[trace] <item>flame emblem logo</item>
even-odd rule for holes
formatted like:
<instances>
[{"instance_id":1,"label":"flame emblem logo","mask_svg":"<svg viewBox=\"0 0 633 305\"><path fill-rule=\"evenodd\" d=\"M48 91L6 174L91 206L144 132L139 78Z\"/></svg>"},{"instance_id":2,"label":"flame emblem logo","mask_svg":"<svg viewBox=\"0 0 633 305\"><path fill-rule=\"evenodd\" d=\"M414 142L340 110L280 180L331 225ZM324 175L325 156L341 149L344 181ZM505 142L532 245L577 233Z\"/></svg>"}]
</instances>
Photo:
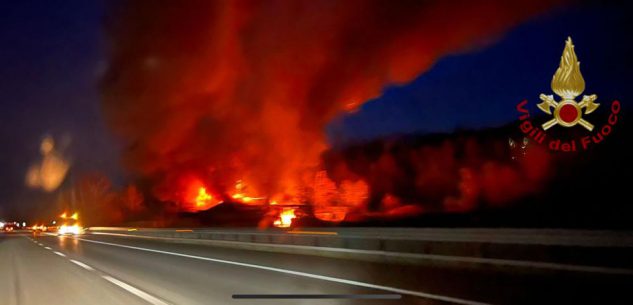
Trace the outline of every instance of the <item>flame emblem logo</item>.
<instances>
[{"instance_id":1,"label":"flame emblem logo","mask_svg":"<svg viewBox=\"0 0 633 305\"><path fill-rule=\"evenodd\" d=\"M537 105L539 109L548 114L552 115L552 107L554 117L550 120L542 124L542 128L546 130L556 125L567 127L572 127L578 124L590 131L594 128L593 124L584 119L583 116L591 113L597 109L600 104L594 103L597 98L596 94L588 95L584 95L580 102L576 102L575 98L581 94L585 88L585 82L580 71L580 64L574 50L574 46L570 37L568 37L561 59L559 67L553 77L551 84L551 89L561 98L560 102L555 101L553 95L540 94L540 99L543 101Z\"/></svg>"}]
</instances>

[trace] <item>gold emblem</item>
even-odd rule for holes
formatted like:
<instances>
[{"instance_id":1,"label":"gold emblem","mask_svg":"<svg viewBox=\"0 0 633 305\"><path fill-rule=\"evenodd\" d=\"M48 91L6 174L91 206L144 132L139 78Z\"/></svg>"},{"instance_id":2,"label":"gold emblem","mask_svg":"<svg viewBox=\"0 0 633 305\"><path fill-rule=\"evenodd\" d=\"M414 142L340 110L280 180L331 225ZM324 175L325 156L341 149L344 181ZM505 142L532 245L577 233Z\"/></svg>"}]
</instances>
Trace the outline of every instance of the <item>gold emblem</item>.
<instances>
[{"instance_id":1,"label":"gold emblem","mask_svg":"<svg viewBox=\"0 0 633 305\"><path fill-rule=\"evenodd\" d=\"M584 115L589 114L597 109L600 104L594 103L597 98L596 94L588 95L584 95L580 102L576 102L575 98L581 94L585 88L585 82L580 71L579 62L574 51L574 46L570 37L568 37L561 59L559 67L553 77L551 84L551 89L563 99L559 102L555 101L553 95L540 94L541 103L537 105L539 109L548 114L552 115L551 108L554 108L554 118L542 124L542 128L546 130L557 124L566 127L572 127L579 124L591 132L594 127L591 123L582 118L584 108Z\"/></svg>"}]
</instances>

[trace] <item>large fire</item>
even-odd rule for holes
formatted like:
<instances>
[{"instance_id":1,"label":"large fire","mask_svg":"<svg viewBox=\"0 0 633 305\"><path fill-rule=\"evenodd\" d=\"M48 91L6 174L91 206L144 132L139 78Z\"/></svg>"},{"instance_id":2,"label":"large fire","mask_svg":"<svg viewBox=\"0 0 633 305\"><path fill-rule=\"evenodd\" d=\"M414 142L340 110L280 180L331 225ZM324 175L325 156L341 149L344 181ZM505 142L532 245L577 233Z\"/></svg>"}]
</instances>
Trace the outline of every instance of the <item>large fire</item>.
<instances>
[{"instance_id":1,"label":"large fire","mask_svg":"<svg viewBox=\"0 0 633 305\"><path fill-rule=\"evenodd\" d=\"M385 193L377 181L362 180L360 176L331 182L323 169L321 155L328 147L323 131L326 125L342 113L355 110L366 101L381 95L385 87L409 82L431 67L441 56L479 47L523 20L552 6L551 1L319 1L309 0L287 1L185 1L176 6L155 2L122 2L112 10L117 18L107 18L112 48L108 70L103 79L103 107L110 125L125 143L124 162L137 176L151 181L153 194L160 201L178 202L183 210L196 211L210 208L227 200L251 205L272 206L314 204L314 216L325 221L342 221L351 213L362 213L377 207L368 207L368 193ZM281 226L292 221L294 212L287 211L278 219ZM374 176L370 167L366 176ZM380 179L395 178L384 174ZM369 191L369 185L378 187Z\"/></svg>"}]
</instances>

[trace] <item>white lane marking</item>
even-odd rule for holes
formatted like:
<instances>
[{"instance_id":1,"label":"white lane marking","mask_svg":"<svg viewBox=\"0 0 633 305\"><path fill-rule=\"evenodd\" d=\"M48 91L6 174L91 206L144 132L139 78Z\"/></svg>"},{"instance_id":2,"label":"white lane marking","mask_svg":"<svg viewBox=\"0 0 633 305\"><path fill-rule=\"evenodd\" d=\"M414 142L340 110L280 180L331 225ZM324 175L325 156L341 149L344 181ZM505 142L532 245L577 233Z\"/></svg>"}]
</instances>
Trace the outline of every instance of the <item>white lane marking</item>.
<instances>
[{"instance_id":1,"label":"white lane marking","mask_svg":"<svg viewBox=\"0 0 633 305\"><path fill-rule=\"evenodd\" d=\"M532 261L523 261L507 259L490 258L431 254L407 253L372 250L348 249L327 247L294 245L259 243L219 240L204 240L213 245L256 245L262 247L284 249L296 249L314 251L346 253L350 253L366 255L375 255L387 257L424 260L478 264L516 267L525 268L533 268L566 271L579 272L614 274L633 275L633 269L593 266ZM182 241L193 240L186 238L162 237L145 236L115 233L110 233L92 232L92 234L99 235L117 236L153 240L169 240Z\"/></svg>"},{"instance_id":2,"label":"white lane marking","mask_svg":"<svg viewBox=\"0 0 633 305\"><path fill-rule=\"evenodd\" d=\"M102 279L103 278L116 285L137 296L141 298L151 304L158 305L169 305L169 304L153 296L130 285L107 275L102 275ZM85 269L90 271L94 271L95 269L88 265L82 262L72 259L68 259L73 263ZM64 257L67 255L57 251L52 251L57 255ZM45 247L46 249L51 250L51 247Z\"/></svg>"},{"instance_id":3,"label":"white lane marking","mask_svg":"<svg viewBox=\"0 0 633 305\"><path fill-rule=\"evenodd\" d=\"M424 298L459 304L470 305L487 305L488 303L474 301L446 296L417 291L402 289L394 287L378 285L374 284L351 280L297 271L259 265L212 258L198 256L160 250L151 249L92 240L80 238L76 239L88 242L138 250L150 252L170 255L195 259L208 261L232 265L270 271L298 276L351 285L361 287L375 289Z\"/></svg>"},{"instance_id":4,"label":"white lane marking","mask_svg":"<svg viewBox=\"0 0 633 305\"><path fill-rule=\"evenodd\" d=\"M79 266L85 269L92 271L94 271L94 268L82 262L76 260L70 259L70 261Z\"/></svg>"},{"instance_id":5,"label":"white lane marking","mask_svg":"<svg viewBox=\"0 0 633 305\"><path fill-rule=\"evenodd\" d=\"M168 305L168 304L157 298L149 294L130 285L117 279L107 275L102 275L102 278L118 286L139 297L151 304L158 305Z\"/></svg>"},{"instance_id":6,"label":"white lane marking","mask_svg":"<svg viewBox=\"0 0 633 305\"><path fill-rule=\"evenodd\" d=\"M47 246L47 247L44 248L48 250L53 250L51 248Z\"/></svg>"}]
</instances>

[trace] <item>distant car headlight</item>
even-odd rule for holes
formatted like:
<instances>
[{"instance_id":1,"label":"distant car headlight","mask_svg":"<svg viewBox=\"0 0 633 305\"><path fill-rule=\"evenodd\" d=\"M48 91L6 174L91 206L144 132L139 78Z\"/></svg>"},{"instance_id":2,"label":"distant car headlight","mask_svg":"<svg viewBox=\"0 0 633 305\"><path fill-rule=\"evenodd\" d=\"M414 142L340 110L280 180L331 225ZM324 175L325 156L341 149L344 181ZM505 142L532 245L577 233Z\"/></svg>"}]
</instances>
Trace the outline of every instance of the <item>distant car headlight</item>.
<instances>
[{"instance_id":1,"label":"distant car headlight","mask_svg":"<svg viewBox=\"0 0 633 305\"><path fill-rule=\"evenodd\" d=\"M61 227L60 225L58 232L60 235L69 234L77 235L81 234L81 227L78 225L70 225L72 226L66 225L62 225Z\"/></svg>"},{"instance_id":2,"label":"distant car headlight","mask_svg":"<svg viewBox=\"0 0 633 305\"><path fill-rule=\"evenodd\" d=\"M81 233L81 229L78 225L74 225L69 228L69 232L75 235L77 235Z\"/></svg>"}]
</instances>

